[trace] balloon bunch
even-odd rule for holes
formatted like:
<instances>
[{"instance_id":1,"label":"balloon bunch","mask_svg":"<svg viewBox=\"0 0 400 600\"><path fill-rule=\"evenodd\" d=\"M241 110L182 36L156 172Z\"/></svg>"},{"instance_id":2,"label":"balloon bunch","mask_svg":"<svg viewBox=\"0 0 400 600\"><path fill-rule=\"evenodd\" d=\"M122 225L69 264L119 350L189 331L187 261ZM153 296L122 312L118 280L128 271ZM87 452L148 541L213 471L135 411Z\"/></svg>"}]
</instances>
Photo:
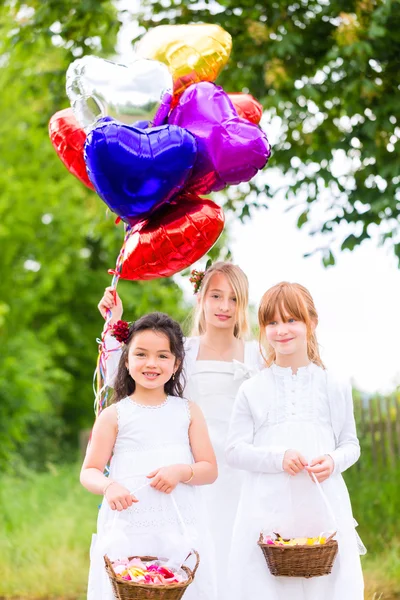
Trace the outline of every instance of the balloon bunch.
<instances>
[{"instance_id":1,"label":"balloon bunch","mask_svg":"<svg viewBox=\"0 0 400 600\"><path fill-rule=\"evenodd\" d=\"M270 155L270 147L265 134L258 126L262 113L262 106L249 94L228 94L214 82L229 58L232 43L231 36L218 25L169 25L157 27L145 34L137 46L135 62L125 67L90 55L72 62L67 72L67 92L72 107L58 112L51 118L49 126L50 138L57 153L70 172L91 189L95 190L108 207L125 222L126 234L117 275L125 279L144 280L170 276L196 262L211 248L223 230L224 216L222 209L212 201L201 197L230 185L248 181L266 164Z\"/></svg>"}]
</instances>

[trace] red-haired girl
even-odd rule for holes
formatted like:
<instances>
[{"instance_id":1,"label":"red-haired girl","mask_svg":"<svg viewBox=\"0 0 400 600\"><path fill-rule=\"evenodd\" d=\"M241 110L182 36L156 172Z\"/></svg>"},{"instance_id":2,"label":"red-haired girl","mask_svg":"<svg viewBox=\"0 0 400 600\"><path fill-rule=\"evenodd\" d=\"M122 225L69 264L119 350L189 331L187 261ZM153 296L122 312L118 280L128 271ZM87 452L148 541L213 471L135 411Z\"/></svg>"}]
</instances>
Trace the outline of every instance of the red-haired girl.
<instances>
[{"instance_id":1,"label":"red-haired girl","mask_svg":"<svg viewBox=\"0 0 400 600\"><path fill-rule=\"evenodd\" d=\"M263 600L267 597L276 600L363 600L363 579L359 555L362 544L356 532L349 496L342 473L359 459L360 449L356 433L350 385L343 384L326 369L320 357L315 331L318 323L318 317L311 294L302 285L283 282L269 289L263 296L259 309L260 336L267 368L241 386L235 401L226 450L228 465L247 471L235 524L229 570L231 600ZM330 576L309 578L272 576L257 543L261 530L267 534L277 532L284 538L319 536L323 532L336 531L339 551Z\"/></svg>"}]
</instances>

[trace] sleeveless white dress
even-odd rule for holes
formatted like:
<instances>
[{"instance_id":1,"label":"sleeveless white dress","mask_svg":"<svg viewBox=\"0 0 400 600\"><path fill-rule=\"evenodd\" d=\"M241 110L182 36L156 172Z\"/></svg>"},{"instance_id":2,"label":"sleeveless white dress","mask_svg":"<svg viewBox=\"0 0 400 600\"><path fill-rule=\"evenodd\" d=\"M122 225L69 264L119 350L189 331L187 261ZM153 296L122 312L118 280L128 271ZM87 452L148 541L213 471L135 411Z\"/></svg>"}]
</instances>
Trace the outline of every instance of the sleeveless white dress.
<instances>
[{"instance_id":1,"label":"sleeveless white dress","mask_svg":"<svg viewBox=\"0 0 400 600\"><path fill-rule=\"evenodd\" d=\"M215 548L218 592L218 600L228 600L227 589L227 569L233 530L244 473L227 465L225 457L225 445L234 401L240 385L247 379L256 374L263 364L257 342L246 342L245 349L244 363L233 361L196 360L199 348L199 338L188 338L186 342L186 363L187 383L185 389L185 396L199 405L205 417L218 464L218 479L214 484L201 490L205 501L209 525Z\"/></svg>"},{"instance_id":2,"label":"sleeveless white dress","mask_svg":"<svg viewBox=\"0 0 400 600\"><path fill-rule=\"evenodd\" d=\"M93 536L87 599L92 600L113 600L114 596L104 566L103 554L110 553L110 542L114 540L114 551L124 556L109 556L115 558L126 556L149 555L170 558L171 547L184 553L188 543L196 547L201 557L200 565L194 581L185 592L185 600L217 600L213 561L213 550L206 527L199 490L196 486L179 484L170 496L148 486L147 474L160 467L181 463L192 464L193 458L189 442L188 431L190 423L190 410L188 401L177 397L169 396L161 406L153 407L138 404L128 397L116 403L118 422L118 432L110 467L110 477L125 486L132 492L137 491L135 495L140 502L119 513L110 509L107 501L103 499L98 518L97 536ZM183 520L186 538L182 537L183 529L180 519ZM194 567L192 556L187 566ZM171 497L178 508L178 513Z\"/></svg>"},{"instance_id":3,"label":"sleeveless white dress","mask_svg":"<svg viewBox=\"0 0 400 600\"><path fill-rule=\"evenodd\" d=\"M359 447L355 430L350 389L343 426L340 430L334 425L339 419L335 411L341 406L340 386L328 383L327 372L313 363L293 375L291 369L273 365L242 386L234 407L227 448L228 461L240 468L247 468L234 531L229 569L230 590L229 599L234 600L331 600L362 600L364 596L362 574L359 554L366 552L356 532L348 491L341 472L353 464L359 456ZM312 537L327 531L337 531L339 551L331 575L308 579L292 577L279 577L271 575L257 542L261 530L267 533L278 532L284 537ZM297 450L309 461L324 454L331 454L335 464L334 473L320 485L332 509L333 515L328 509L317 486L304 471L292 477L283 471L282 463L285 451L290 448Z\"/></svg>"},{"instance_id":4,"label":"sleeveless white dress","mask_svg":"<svg viewBox=\"0 0 400 600\"><path fill-rule=\"evenodd\" d=\"M233 529L244 473L227 466L224 450L233 406L238 389L243 382L256 374L264 365L257 341L249 341L245 343L244 362L234 360L229 362L223 361L197 360L200 343L200 336L185 339L185 351L184 372L186 383L184 394L186 398L198 404L204 414L218 463L218 480L210 486L201 486L200 492L205 507L208 527L211 532L217 576L218 600L229 600L227 593L227 569ZM107 372L106 383L112 387L120 358L120 345L109 333L106 337L106 345L109 352L106 358Z\"/></svg>"}]
</instances>

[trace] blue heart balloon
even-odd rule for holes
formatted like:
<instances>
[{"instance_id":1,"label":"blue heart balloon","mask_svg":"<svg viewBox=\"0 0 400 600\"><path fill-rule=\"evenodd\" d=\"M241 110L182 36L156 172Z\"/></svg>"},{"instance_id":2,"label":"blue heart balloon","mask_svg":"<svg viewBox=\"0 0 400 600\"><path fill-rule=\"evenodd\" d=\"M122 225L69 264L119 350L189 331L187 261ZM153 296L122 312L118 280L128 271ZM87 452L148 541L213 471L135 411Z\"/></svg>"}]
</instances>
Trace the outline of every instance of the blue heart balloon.
<instances>
[{"instance_id":1,"label":"blue heart balloon","mask_svg":"<svg viewBox=\"0 0 400 600\"><path fill-rule=\"evenodd\" d=\"M147 121L135 121L137 122L133 123L133 126L140 129L147 129L149 126L149 122Z\"/></svg>"},{"instance_id":2,"label":"blue heart balloon","mask_svg":"<svg viewBox=\"0 0 400 600\"><path fill-rule=\"evenodd\" d=\"M85 159L88 174L98 194L110 209L131 225L147 217L159 207L180 192L188 179L196 159L197 147L195 137L184 129L177 126L165 125L145 130L138 127L127 125L107 118L98 122L100 123L88 134L85 145Z\"/></svg>"}]
</instances>

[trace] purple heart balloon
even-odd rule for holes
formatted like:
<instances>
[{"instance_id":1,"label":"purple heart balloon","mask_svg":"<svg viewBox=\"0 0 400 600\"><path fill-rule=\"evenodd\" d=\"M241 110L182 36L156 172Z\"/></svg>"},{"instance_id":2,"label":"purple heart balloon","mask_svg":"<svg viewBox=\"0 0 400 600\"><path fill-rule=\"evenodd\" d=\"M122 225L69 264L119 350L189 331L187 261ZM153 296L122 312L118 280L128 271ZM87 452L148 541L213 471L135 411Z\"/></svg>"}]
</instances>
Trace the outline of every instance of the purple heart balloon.
<instances>
[{"instance_id":1,"label":"purple heart balloon","mask_svg":"<svg viewBox=\"0 0 400 600\"><path fill-rule=\"evenodd\" d=\"M85 160L88 174L98 194L110 209L131 225L147 217L161 205L165 203L182 190L191 173L197 153L197 145L194 136L182 128L170 124L145 130L118 122L107 117L103 120L88 134L85 145Z\"/></svg>"},{"instance_id":2,"label":"purple heart balloon","mask_svg":"<svg viewBox=\"0 0 400 600\"><path fill-rule=\"evenodd\" d=\"M177 106L170 114L168 122L186 129L196 137L198 148L197 159L186 189L200 194L223 189L226 185L249 181L267 162L271 152L266 135L259 127L240 118L227 94L220 87L208 82L200 82L189 87L182 95Z\"/></svg>"}]
</instances>

